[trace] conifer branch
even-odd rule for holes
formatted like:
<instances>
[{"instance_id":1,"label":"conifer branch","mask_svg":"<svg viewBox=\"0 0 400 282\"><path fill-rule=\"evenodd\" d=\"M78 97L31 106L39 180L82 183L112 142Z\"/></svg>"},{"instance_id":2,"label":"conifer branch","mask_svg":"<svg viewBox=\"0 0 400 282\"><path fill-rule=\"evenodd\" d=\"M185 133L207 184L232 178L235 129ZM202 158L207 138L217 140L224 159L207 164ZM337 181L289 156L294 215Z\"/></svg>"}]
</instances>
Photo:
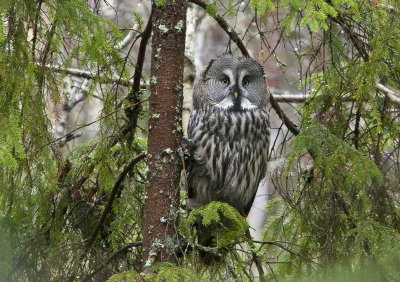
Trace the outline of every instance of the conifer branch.
<instances>
[{"instance_id":1,"label":"conifer branch","mask_svg":"<svg viewBox=\"0 0 400 282\"><path fill-rule=\"evenodd\" d=\"M317 265L320 263L318 263L307 257L306 257L300 253L298 253L288 248L279 242L275 241L262 241L254 240L251 242L265 245L273 245L278 247L290 253L290 254L298 256L304 259L305 260Z\"/></svg>"},{"instance_id":2,"label":"conifer branch","mask_svg":"<svg viewBox=\"0 0 400 282\"><path fill-rule=\"evenodd\" d=\"M111 192L107 203L101 216L97 225L93 231L90 237L87 239L86 244L86 250L87 250L91 247L94 242L97 235L107 216L111 210L118 191L122 183L129 172L134 166L137 163L141 160L145 158L146 154L147 153L140 153L140 154L131 159L131 161L126 165L115 183L113 188Z\"/></svg>"},{"instance_id":3,"label":"conifer branch","mask_svg":"<svg viewBox=\"0 0 400 282\"><path fill-rule=\"evenodd\" d=\"M100 271L112 261L116 258L123 253L127 251L131 248L140 246L142 245L142 241L137 241L139 242L133 242L126 245L118 250L114 253L103 263L96 269L91 273L87 275L86 276L82 281L89 281Z\"/></svg>"}]
</instances>

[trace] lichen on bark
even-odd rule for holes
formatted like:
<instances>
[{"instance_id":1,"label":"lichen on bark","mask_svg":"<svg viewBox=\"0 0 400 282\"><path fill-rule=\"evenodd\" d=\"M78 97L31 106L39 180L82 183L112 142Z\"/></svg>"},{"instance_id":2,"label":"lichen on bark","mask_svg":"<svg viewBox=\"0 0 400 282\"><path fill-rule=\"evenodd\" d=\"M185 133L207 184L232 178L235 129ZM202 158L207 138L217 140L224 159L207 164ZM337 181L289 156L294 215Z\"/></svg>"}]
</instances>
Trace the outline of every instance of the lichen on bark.
<instances>
[{"instance_id":1,"label":"lichen on bark","mask_svg":"<svg viewBox=\"0 0 400 282\"><path fill-rule=\"evenodd\" d=\"M176 121L180 120L182 105L182 86L185 42L185 26L187 1L175 0L160 6L153 3L152 23L153 27L151 73L152 80L157 82L151 84L151 90L149 116L158 118L149 118L149 133L148 152L150 156L148 160L149 170L149 180L147 190L147 198L145 204L143 230L143 253L144 269L149 268L155 261L167 261L174 262L175 258L174 251L176 236L175 224L177 215L179 188L179 181L182 168L182 163L178 154L179 142L182 137L182 130L176 130L177 126Z\"/></svg>"}]
</instances>

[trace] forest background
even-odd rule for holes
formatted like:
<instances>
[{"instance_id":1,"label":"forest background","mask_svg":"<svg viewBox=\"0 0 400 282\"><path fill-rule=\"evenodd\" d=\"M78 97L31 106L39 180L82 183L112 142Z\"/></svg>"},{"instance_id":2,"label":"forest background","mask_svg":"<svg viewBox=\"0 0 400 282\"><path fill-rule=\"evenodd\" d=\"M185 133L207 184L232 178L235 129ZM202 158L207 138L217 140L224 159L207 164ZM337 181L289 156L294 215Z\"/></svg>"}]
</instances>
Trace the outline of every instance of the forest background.
<instances>
[{"instance_id":1,"label":"forest background","mask_svg":"<svg viewBox=\"0 0 400 282\"><path fill-rule=\"evenodd\" d=\"M117 0L2 0L0 4L0 196L0 281L57 281L206 280L270 280L397 281L400 276L399 152L400 64L400 24L399 1L323 0L294 1L248 0L133 1ZM231 222L215 232L216 244L212 249L199 245L192 227L195 220L185 209L185 193L180 182L185 152L182 139L190 110L192 85L195 77L208 61L223 52L251 56L263 65L272 96L270 108L272 129L270 173L260 188L247 223L235 210L219 202L196 211L207 222L217 222L222 212ZM220 258L214 265L204 265L199 258L200 252L208 252Z\"/></svg>"}]
</instances>

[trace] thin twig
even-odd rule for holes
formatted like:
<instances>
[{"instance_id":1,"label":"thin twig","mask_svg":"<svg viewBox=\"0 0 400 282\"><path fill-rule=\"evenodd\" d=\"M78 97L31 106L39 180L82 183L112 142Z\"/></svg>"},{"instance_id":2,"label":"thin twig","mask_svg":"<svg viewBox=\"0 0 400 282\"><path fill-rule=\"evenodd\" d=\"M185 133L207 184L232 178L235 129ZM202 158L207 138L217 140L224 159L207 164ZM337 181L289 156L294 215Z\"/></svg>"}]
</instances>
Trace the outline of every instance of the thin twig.
<instances>
[{"instance_id":1,"label":"thin twig","mask_svg":"<svg viewBox=\"0 0 400 282\"><path fill-rule=\"evenodd\" d=\"M102 116L95 120L89 123L81 125L74 129L70 131L64 135L53 140L47 143L37 150L37 152L46 147L57 142L62 140L62 139L67 137L67 136L71 135L78 130L96 123L110 116L123 109L126 109L121 107L122 108L115 109L117 110L111 112L104 116ZM122 135L125 135L128 131L128 129L126 125L125 126L122 130ZM148 101L148 99L144 100L139 102L139 103L143 103Z\"/></svg>"},{"instance_id":2,"label":"thin twig","mask_svg":"<svg viewBox=\"0 0 400 282\"><path fill-rule=\"evenodd\" d=\"M231 28L224 18L217 14L212 16L224 30L232 41L235 42L238 47L244 56L251 57L247 49L238 35L233 28ZM207 11L207 3L204 2L200 0L189 0L189 2L191 2L201 7L206 11Z\"/></svg>"},{"instance_id":3,"label":"thin twig","mask_svg":"<svg viewBox=\"0 0 400 282\"><path fill-rule=\"evenodd\" d=\"M111 78L99 75L97 75L89 71L79 69L75 68L67 68L59 66L47 64L45 65L39 64L41 63L36 63L37 66L42 67L48 70L59 73L66 73L71 75L80 77L88 79L98 79L100 83L116 83L124 86L128 86L132 85L132 81L131 80L123 79L118 78L120 77L115 77Z\"/></svg>"},{"instance_id":4,"label":"thin twig","mask_svg":"<svg viewBox=\"0 0 400 282\"><path fill-rule=\"evenodd\" d=\"M259 281L261 282L265 282L264 271L262 264L259 258L259 256L255 250L252 238L249 230L247 230L247 232L246 236L247 236L249 240L248 242L250 246L250 251L252 256L252 260L253 260L256 266L257 270L259 274Z\"/></svg>"},{"instance_id":5,"label":"thin twig","mask_svg":"<svg viewBox=\"0 0 400 282\"><path fill-rule=\"evenodd\" d=\"M276 100L275 100L273 95L271 93L270 98L270 102L272 107L278 115L285 125L289 130L291 132L295 135L297 135L299 134L299 130L296 126L286 115L281 108Z\"/></svg>"},{"instance_id":6,"label":"thin twig","mask_svg":"<svg viewBox=\"0 0 400 282\"><path fill-rule=\"evenodd\" d=\"M307 261L311 262L318 265L318 263L307 257L288 248L282 244L276 241L260 241L254 240L251 242L256 243L257 243L265 245L273 245L278 247L290 253L291 254L298 256L302 258Z\"/></svg>"}]
</instances>

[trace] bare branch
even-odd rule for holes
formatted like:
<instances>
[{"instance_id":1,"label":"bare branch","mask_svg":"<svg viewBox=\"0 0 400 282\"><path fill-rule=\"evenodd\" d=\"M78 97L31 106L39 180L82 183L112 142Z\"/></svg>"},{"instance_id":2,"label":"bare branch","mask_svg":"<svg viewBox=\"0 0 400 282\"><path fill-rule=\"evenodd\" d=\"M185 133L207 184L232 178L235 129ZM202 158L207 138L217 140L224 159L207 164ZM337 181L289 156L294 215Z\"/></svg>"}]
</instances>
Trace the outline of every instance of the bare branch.
<instances>
[{"instance_id":1,"label":"bare branch","mask_svg":"<svg viewBox=\"0 0 400 282\"><path fill-rule=\"evenodd\" d=\"M124 39L117 44L115 46L116 49L120 51L127 47L131 41L135 38L135 34L137 34L136 30L135 32L135 28L134 26L125 37Z\"/></svg>"},{"instance_id":2,"label":"bare branch","mask_svg":"<svg viewBox=\"0 0 400 282\"><path fill-rule=\"evenodd\" d=\"M70 131L66 134L51 141L47 143L38 149L37 152L46 147L57 142L63 140L61 139L66 138L70 135L73 135L73 133L85 127L89 126L102 120L108 117L113 115L124 108L122 107L117 109L116 110L111 112L104 116L102 116L95 120L89 123L81 125L74 129ZM129 131L129 124L126 124L122 130L121 129L121 133L123 136L126 135ZM143 103L148 101L148 99L147 99L139 102L139 103Z\"/></svg>"},{"instance_id":3,"label":"bare branch","mask_svg":"<svg viewBox=\"0 0 400 282\"><path fill-rule=\"evenodd\" d=\"M286 94L272 93L272 91L271 90L271 94L276 102L295 103L303 103L310 97L309 95L305 95L301 93L295 94Z\"/></svg>"},{"instance_id":4,"label":"bare branch","mask_svg":"<svg viewBox=\"0 0 400 282\"><path fill-rule=\"evenodd\" d=\"M46 65L45 68L51 70L55 72L63 73L67 73L75 76L82 77L88 79L100 79L100 83L116 83L120 84L124 86L134 86L134 80L120 79L116 77L111 79L105 77L101 77L88 71L83 70L75 68L65 68L58 66ZM275 102L282 102L291 103L289 102L298 103L305 102L309 97L309 95L305 95L301 93L295 94L289 94L271 93L274 98ZM144 84L139 84L139 89L145 89L149 86ZM137 92L137 84L135 89Z\"/></svg>"},{"instance_id":5,"label":"bare branch","mask_svg":"<svg viewBox=\"0 0 400 282\"><path fill-rule=\"evenodd\" d=\"M379 90L385 94L394 104L399 105L400 105L400 91L390 88L380 83L375 84L375 88Z\"/></svg>"},{"instance_id":6,"label":"bare branch","mask_svg":"<svg viewBox=\"0 0 400 282\"><path fill-rule=\"evenodd\" d=\"M133 140L141 107L139 96L139 92L142 87L140 83L142 76L143 67L145 59L147 45L152 33L152 13L151 13L145 28L141 35L141 41L139 47L135 69L133 79L132 87L130 91L127 96L127 100L131 102L133 106L126 108L125 113L129 120L128 125L130 131L129 141Z\"/></svg>"},{"instance_id":7,"label":"bare branch","mask_svg":"<svg viewBox=\"0 0 400 282\"><path fill-rule=\"evenodd\" d=\"M124 86L128 86L132 85L132 81L130 80L122 79L118 77L115 77L111 78L98 75L88 71L75 68L66 68L59 66L51 65L47 64L42 66L42 64L38 63L36 63L37 66L42 67L48 70L59 73L65 73L76 76L88 79L98 79L100 83L116 83Z\"/></svg>"}]
</instances>

